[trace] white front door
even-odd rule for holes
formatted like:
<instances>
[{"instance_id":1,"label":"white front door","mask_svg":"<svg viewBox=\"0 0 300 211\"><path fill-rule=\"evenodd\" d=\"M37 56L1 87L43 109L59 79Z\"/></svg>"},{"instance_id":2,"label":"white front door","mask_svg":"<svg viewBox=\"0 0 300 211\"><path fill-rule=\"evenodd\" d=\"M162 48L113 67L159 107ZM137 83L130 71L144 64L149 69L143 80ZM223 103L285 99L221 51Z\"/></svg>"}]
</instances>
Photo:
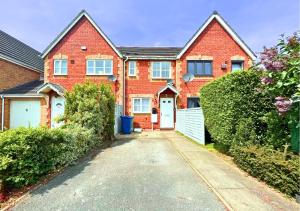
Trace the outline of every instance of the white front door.
<instances>
[{"instance_id":1,"label":"white front door","mask_svg":"<svg viewBox=\"0 0 300 211\"><path fill-rule=\"evenodd\" d=\"M57 97L53 96L51 99L51 128L55 128L60 126L64 123L62 122L57 122L57 118L63 115L64 113L65 103L65 99L62 97Z\"/></svg>"},{"instance_id":2,"label":"white front door","mask_svg":"<svg viewBox=\"0 0 300 211\"><path fill-rule=\"evenodd\" d=\"M174 99L172 98L160 98L160 128L174 128Z\"/></svg>"},{"instance_id":3,"label":"white front door","mask_svg":"<svg viewBox=\"0 0 300 211\"><path fill-rule=\"evenodd\" d=\"M25 127L39 127L40 125L41 109L40 100L11 100L10 103L10 128Z\"/></svg>"}]
</instances>

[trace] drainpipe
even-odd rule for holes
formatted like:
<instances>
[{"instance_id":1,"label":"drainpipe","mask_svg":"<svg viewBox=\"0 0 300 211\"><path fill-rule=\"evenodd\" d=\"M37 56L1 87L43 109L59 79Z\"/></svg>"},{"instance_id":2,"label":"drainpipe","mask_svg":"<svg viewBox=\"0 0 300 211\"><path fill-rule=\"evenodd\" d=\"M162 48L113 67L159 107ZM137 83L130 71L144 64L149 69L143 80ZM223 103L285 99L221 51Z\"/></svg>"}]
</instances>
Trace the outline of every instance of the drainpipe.
<instances>
[{"instance_id":1,"label":"drainpipe","mask_svg":"<svg viewBox=\"0 0 300 211\"><path fill-rule=\"evenodd\" d=\"M1 119L1 131L4 131L4 95L1 95L2 102L2 106Z\"/></svg>"},{"instance_id":2,"label":"drainpipe","mask_svg":"<svg viewBox=\"0 0 300 211\"><path fill-rule=\"evenodd\" d=\"M126 107L125 109L126 99L126 95L125 97L126 91L125 89L126 85L126 80L125 76L126 70L126 63L128 60L129 59L127 55L125 58L124 56L125 60L123 60L123 115L125 115Z\"/></svg>"}]
</instances>

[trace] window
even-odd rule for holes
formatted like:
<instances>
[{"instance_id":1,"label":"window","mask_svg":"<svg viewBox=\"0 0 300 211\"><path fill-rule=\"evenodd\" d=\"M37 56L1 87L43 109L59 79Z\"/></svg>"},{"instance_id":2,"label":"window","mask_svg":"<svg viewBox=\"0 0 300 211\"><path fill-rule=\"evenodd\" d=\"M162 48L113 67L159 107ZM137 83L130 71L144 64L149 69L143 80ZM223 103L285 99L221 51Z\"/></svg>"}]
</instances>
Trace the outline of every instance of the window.
<instances>
[{"instance_id":1,"label":"window","mask_svg":"<svg viewBox=\"0 0 300 211\"><path fill-rule=\"evenodd\" d=\"M152 62L152 78L163 78L167 79L171 77L171 63L169 62Z\"/></svg>"},{"instance_id":2,"label":"window","mask_svg":"<svg viewBox=\"0 0 300 211\"><path fill-rule=\"evenodd\" d=\"M136 61L129 61L129 74L127 75L132 76L136 76Z\"/></svg>"},{"instance_id":3,"label":"window","mask_svg":"<svg viewBox=\"0 0 300 211\"><path fill-rule=\"evenodd\" d=\"M65 59L55 59L54 62L54 74L57 75L67 75L67 60Z\"/></svg>"},{"instance_id":4,"label":"window","mask_svg":"<svg viewBox=\"0 0 300 211\"><path fill-rule=\"evenodd\" d=\"M112 75L113 73L112 69L113 63L112 65L112 60L96 59L88 59L86 63L87 73L85 74L90 75Z\"/></svg>"},{"instance_id":5,"label":"window","mask_svg":"<svg viewBox=\"0 0 300 211\"><path fill-rule=\"evenodd\" d=\"M150 98L133 98L133 112L136 113L150 113Z\"/></svg>"},{"instance_id":6,"label":"window","mask_svg":"<svg viewBox=\"0 0 300 211\"><path fill-rule=\"evenodd\" d=\"M187 99L187 108L193 108L200 107L200 101L199 97L190 97L188 98Z\"/></svg>"},{"instance_id":7,"label":"window","mask_svg":"<svg viewBox=\"0 0 300 211\"><path fill-rule=\"evenodd\" d=\"M232 66L231 64L232 68L231 66L232 72L240 71L238 70L243 70L243 61L232 61Z\"/></svg>"},{"instance_id":8,"label":"window","mask_svg":"<svg viewBox=\"0 0 300 211\"><path fill-rule=\"evenodd\" d=\"M187 67L188 73L190 73L196 76L212 76L212 61L197 60L195 61L188 61L187 63Z\"/></svg>"}]
</instances>

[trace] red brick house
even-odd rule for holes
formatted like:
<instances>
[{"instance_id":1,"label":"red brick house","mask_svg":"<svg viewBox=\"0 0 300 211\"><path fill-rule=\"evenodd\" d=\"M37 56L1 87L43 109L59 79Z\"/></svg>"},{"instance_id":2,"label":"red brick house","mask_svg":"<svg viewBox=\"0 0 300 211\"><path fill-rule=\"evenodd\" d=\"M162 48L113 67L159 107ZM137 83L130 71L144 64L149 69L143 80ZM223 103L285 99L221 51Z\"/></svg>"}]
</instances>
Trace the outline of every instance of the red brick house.
<instances>
[{"instance_id":1,"label":"red brick house","mask_svg":"<svg viewBox=\"0 0 300 211\"><path fill-rule=\"evenodd\" d=\"M45 83L37 89L37 93L44 95L47 100L47 125L54 127L55 123L51 120L63 112L64 102L63 96L65 91L71 90L74 84L86 81L92 81L96 83L106 83L111 85L116 97L116 104L123 106L123 114L134 116L134 127L151 129L151 111L156 110L158 114L157 122L152 125L156 129L174 128L175 120L174 112L177 108L198 107L199 103L198 93L201 86L210 81L236 70L246 69L252 65L255 55L251 50L216 11L212 14L186 44L183 48L173 47L116 47L89 15L86 11L81 11L46 49L42 56L44 60L44 77Z\"/></svg>"}]
</instances>

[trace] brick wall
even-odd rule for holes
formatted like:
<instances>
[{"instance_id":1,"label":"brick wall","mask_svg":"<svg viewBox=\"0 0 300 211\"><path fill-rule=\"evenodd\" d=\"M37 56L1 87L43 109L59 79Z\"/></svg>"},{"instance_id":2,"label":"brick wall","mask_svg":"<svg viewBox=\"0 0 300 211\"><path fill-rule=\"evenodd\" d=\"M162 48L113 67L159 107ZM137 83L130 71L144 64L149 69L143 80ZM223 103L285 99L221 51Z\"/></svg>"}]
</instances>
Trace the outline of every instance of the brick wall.
<instances>
[{"instance_id":1,"label":"brick wall","mask_svg":"<svg viewBox=\"0 0 300 211\"><path fill-rule=\"evenodd\" d=\"M82 18L51 51L45 59L45 73L44 77L46 82L58 83L68 90L71 90L75 83L82 83L86 81L91 81L97 83L101 83L110 84L116 95L118 104L122 102L122 89L121 85L122 77L122 60L88 20L86 17L82 17ZM86 76L86 59L98 59L96 58L109 59L113 59L113 73L117 78L117 82L115 83L108 81L107 76ZM58 76L53 74L54 66L53 60L59 58L66 58L68 61L68 76ZM81 46L86 46L88 50L81 50Z\"/></svg>"},{"instance_id":2,"label":"brick wall","mask_svg":"<svg viewBox=\"0 0 300 211\"><path fill-rule=\"evenodd\" d=\"M0 60L0 90L12 88L18 85L23 84L30 81L37 80L39 79L40 75L41 74L37 72L21 66L15 64L5 60L1 59Z\"/></svg>"},{"instance_id":3,"label":"brick wall","mask_svg":"<svg viewBox=\"0 0 300 211\"><path fill-rule=\"evenodd\" d=\"M132 98L137 97L147 97L151 98L152 102L151 106L158 109L158 115L159 113L159 99L157 93L160 89L166 85L166 80L156 79L152 79L151 74L151 61L147 60L139 60L136 64L137 71L136 72L136 76L132 77L132 76L128 77L128 62L126 68L126 95L125 93L126 99L126 115L134 115L134 123L135 127L147 128L151 128L151 113L145 114L134 114L132 111ZM175 71L176 66L175 65L175 61L171 61L171 67L172 73L171 77L175 82L176 78ZM159 128L159 117L158 122L153 125L155 129ZM169 97L169 95L164 95L162 96ZM173 93L170 97L174 97Z\"/></svg>"},{"instance_id":4,"label":"brick wall","mask_svg":"<svg viewBox=\"0 0 300 211\"><path fill-rule=\"evenodd\" d=\"M194 96L198 96L200 88L207 83L213 80L226 74L231 72L231 61L238 59L244 60L244 69L247 69L252 63L251 59L216 20L213 20L202 33L195 41L185 53L178 62L177 74L183 76L187 71L187 60L192 59L207 59L212 60L213 68L213 77L196 77L192 82L186 83L180 78L176 85L180 90L180 95L178 100L180 108L186 108L187 104L187 97ZM225 63L227 64L227 69L221 69L221 65Z\"/></svg>"}]
</instances>

